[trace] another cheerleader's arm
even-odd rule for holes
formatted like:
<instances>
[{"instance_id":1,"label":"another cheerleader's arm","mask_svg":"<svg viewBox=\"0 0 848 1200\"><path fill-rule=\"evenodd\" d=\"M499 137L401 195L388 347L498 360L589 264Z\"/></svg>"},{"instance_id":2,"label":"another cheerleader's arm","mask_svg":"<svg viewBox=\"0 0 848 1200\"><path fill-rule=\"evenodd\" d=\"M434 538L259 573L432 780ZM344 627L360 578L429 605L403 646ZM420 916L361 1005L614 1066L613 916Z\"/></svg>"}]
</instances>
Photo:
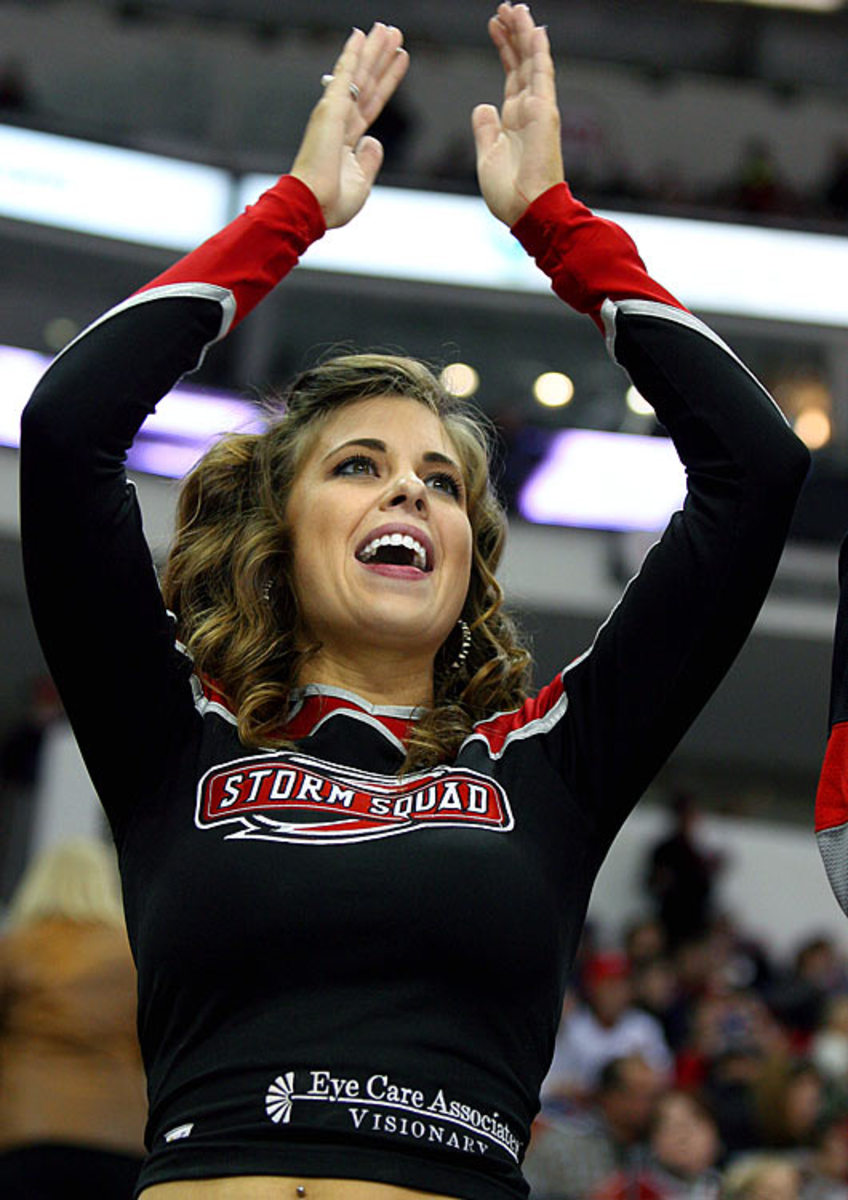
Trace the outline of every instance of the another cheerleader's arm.
<instances>
[{"instance_id":1,"label":"another cheerleader's arm","mask_svg":"<svg viewBox=\"0 0 848 1200\"><path fill-rule=\"evenodd\" d=\"M837 613L832 668L828 739L815 802L815 829L817 842L830 884L841 907L848 915L848 537L841 546L839 561L839 600Z\"/></svg>"}]
</instances>

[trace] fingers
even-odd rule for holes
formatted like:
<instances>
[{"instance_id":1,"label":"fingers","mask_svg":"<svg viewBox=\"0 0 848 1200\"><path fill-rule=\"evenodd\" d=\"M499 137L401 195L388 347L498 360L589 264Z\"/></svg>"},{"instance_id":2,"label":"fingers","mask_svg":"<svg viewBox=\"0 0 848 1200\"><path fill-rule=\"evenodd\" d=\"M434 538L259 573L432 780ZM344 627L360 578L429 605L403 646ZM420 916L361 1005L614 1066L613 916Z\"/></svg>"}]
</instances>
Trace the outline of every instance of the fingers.
<instances>
[{"instance_id":1,"label":"fingers","mask_svg":"<svg viewBox=\"0 0 848 1200\"><path fill-rule=\"evenodd\" d=\"M383 161L383 148L379 140L373 137L365 136L360 139L354 152L366 183L369 189L373 185Z\"/></svg>"},{"instance_id":2,"label":"fingers","mask_svg":"<svg viewBox=\"0 0 848 1200\"><path fill-rule=\"evenodd\" d=\"M556 103L556 93L555 70L546 27L537 27L534 34L534 48L532 68L531 88L534 93Z\"/></svg>"},{"instance_id":3,"label":"fingers","mask_svg":"<svg viewBox=\"0 0 848 1200\"><path fill-rule=\"evenodd\" d=\"M329 77L325 76L322 81L325 85L324 97L332 102L351 101L351 84L355 83L355 74L366 39L366 34L355 26L347 39Z\"/></svg>"},{"instance_id":4,"label":"fingers","mask_svg":"<svg viewBox=\"0 0 848 1200\"><path fill-rule=\"evenodd\" d=\"M508 99L524 91L555 101L554 69L546 28L535 23L527 4L513 4L505 2L498 5L497 13L489 20L489 33L498 52L506 75L505 95Z\"/></svg>"},{"instance_id":5,"label":"fingers","mask_svg":"<svg viewBox=\"0 0 848 1200\"><path fill-rule=\"evenodd\" d=\"M472 112L472 125L478 156L483 158L496 142L501 131L501 122L497 108L489 104L479 104Z\"/></svg>"},{"instance_id":6,"label":"fingers","mask_svg":"<svg viewBox=\"0 0 848 1200\"><path fill-rule=\"evenodd\" d=\"M345 120L348 133L345 139L352 146L379 114L405 75L409 62L409 56L402 46L403 36L399 29L376 21L367 34L355 28L346 42L326 85L325 95L333 104L338 104Z\"/></svg>"},{"instance_id":7,"label":"fingers","mask_svg":"<svg viewBox=\"0 0 848 1200\"><path fill-rule=\"evenodd\" d=\"M377 23L373 28L364 47L356 79L360 87L358 107L360 115L366 127L375 120L405 75L409 64L409 56L402 44L403 36L400 30L393 26L385 26Z\"/></svg>"}]
</instances>

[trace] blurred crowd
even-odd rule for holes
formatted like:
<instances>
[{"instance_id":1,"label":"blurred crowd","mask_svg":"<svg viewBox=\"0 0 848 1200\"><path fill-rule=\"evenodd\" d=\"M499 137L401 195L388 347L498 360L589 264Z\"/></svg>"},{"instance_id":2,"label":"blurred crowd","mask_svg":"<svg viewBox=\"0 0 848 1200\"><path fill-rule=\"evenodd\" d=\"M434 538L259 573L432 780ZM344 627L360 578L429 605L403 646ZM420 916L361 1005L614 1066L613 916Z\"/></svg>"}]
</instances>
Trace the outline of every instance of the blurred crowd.
<instances>
[{"instance_id":1,"label":"blurred crowd","mask_svg":"<svg viewBox=\"0 0 848 1200\"><path fill-rule=\"evenodd\" d=\"M805 189L792 184L773 145L767 138L752 135L741 147L736 164L729 174L708 186L695 184L670 158L660 170L648 176L631 171L599 129L593 132L599 143L588 165L580 129L582 118L580 112L570 113L566 102L563 111L564 126L563 145L571 185L579 197L592 206L699 215L764 224L825 226L838 233L848 218L848 141L837 138L832 142L829 158L819 178ZM473 142L469 133L446 133L440 148L423 162L414 151L425 122L402 95L393 97L372 129L385 148L384 183L478 194ZM73 136L98 138L98 129L69 127L63 114L45 106L31 78L28 62L21 56L10 55L0 58L0 120ZM567 133L572 123L579 129L573 137ZM209 146L209 153L219 157L220 148ZM112 140L108 127L104 122L103 137Z\"/></svg>"},{"instance_id":2,"label":"blurred crowd","mask_svg":"<svg viewBox=\"0 0 848 1200\"><path fill-rule=\"evenodd\" d=\"M656 177L637 177L621 165L604 172L581 173L579 162L569 162L569 181L575 193L592 207L657 212L667 215L690 215L753 223L813 227L841 233L848 218L848 144L839 140L833 144L825 171L812 187L803 190L791 184L772 146L765 139L753 138L744 145L733 172L710 187L697 186L669 161ZM463 140L452 140L429 168L430 180L420 181L418 186L450 186L474 194L476 187L472 147Z\"/></svg>"},{"instance_id":3,"label":"blurred crowd","mask_svg":"<svg viewBox=\"0 0 848 1200\"><path fill-rule=\"evenodd\" d=\"M714 907L714 885L723 862L700 849L694 830L695 808L687 795L676 800L674 830L653 848L644 867L646 913L628 927L619 946L606 946L600 929L588 931L565 1003L552 1067L543 1087L543 1105L525 1162L534 1200L848 1200L848 959L830 937L811 936L789 962L779 962Z\"/></svg>"}]
</instances>

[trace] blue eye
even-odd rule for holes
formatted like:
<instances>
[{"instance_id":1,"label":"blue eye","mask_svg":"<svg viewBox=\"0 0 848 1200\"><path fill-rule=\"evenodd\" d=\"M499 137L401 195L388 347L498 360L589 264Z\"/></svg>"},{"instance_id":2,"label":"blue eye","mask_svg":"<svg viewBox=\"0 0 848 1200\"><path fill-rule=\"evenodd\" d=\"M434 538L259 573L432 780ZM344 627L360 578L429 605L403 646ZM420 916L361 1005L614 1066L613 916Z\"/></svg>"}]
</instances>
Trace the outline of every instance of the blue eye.
<instances>
[{"instance_id":1,"label":"blue eye","mask_svg":"<svg viewBox=\"0 0 848 1200\"><path fill-rule=\"evenodd\" d=\"M428 476L426 480L427 486L437 490L444 491L456 499L460 498L462 493L462 489L459 483L452 474L444 472L440 472Z\"/></svg>"},{"instance_id":2,"label":"blue eye","mask_svg":"<svg viewBox=\"0 0 848 1200\"><path fill-rule=\"evenodd\" d=\"M340 476L345 475L349 476L354 475L376 474L376 464L373 459L366 455L356 454L345 459L336 466L333 473Z\"/></svg>"}]
</instances>

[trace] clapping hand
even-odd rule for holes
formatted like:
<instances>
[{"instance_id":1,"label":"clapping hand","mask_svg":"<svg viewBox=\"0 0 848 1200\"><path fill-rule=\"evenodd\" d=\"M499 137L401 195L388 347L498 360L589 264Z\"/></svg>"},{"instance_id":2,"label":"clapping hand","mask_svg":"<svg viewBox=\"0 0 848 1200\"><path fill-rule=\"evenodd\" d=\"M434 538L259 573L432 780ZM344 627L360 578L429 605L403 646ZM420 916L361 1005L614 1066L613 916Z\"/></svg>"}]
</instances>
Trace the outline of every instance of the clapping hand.
<instances>
[{"instance_id":1,"label":"clapping hand","mask_svg":"<svg viewBox=\"0 0 848 1200\"><path fill-rule=\"evenodd\" d=\"M472 124L476 143L478 180L483 197L492 212L509 226L514 224L533 200L564 178L560 136L560 119L557 105L553 64L546 28L536 25L527 4L501 3L489 23L489 33L499 53L505 74L504 100L500 111L492 104L479 104L472 113Z\"/></svg>"},{"instance_id":2,"label":"clapping hand","mask_svg":"<svg viewBox=\"0 0 848 1200\"><path fill-rule=\"evenodd\" d=\"M383 160L383 149L378 139L365 133L380 113L406 73L410 57L402 47L403 36L399 29L377 22L367 34L355 28L348 38L330 76L324 78L324 93L312 112L291 172L311 189L321 207L328 228L340 227L351 220L365 203Z\"/></svg>"}]
</instances>

